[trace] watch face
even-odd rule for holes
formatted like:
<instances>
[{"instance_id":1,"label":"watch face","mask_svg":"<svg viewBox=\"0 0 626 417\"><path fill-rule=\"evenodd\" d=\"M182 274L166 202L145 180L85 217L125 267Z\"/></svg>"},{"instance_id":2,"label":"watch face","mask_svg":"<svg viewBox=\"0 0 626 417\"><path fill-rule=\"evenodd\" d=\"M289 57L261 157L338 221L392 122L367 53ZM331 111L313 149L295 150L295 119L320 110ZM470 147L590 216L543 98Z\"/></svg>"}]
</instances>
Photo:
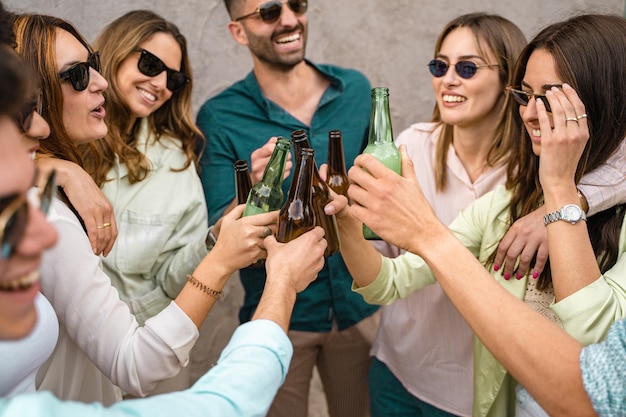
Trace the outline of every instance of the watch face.
<instances>
[{"instance_id":1,"label":"watch face","mask_svg":"<svg viewBox=\"0 0 626 417\"><path fill-rule=\"evenodd\" d=\"M568 205L563 208L563 217L565 220L572 221L577 221L581 219L581 211L578 206L572 205Z\"/></svg>"}]
</instances>

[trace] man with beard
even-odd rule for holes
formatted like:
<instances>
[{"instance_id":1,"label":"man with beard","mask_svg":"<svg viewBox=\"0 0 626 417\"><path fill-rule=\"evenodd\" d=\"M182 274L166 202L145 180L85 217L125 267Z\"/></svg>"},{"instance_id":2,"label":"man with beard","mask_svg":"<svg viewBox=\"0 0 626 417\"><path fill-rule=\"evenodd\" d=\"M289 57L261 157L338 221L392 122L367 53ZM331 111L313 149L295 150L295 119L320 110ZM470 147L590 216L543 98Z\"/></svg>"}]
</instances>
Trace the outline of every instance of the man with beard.
<instances>
[{"instance_id":1,"label":"man with beard","mask_svg":"<svg viewBox=\"0 0 626 417\"><path fill-rule=\"evenodd\" d=\"M233 200L235 193L233 165L238 158L251 161L253 183L259 181L275 145L275 136L289 136L292 131L302 129L307 133L319 163L327 161L328 131L339 128L343 134L345 158L350 165L366 144L371 102L369 81L355 70L329 65L317 65L305 59L308 20L306 15L307 1L224 0L231 19L228 25L229 32L237 43L248 47L255 66L248 75L205 103L199 112L196 122L208 140L201 161L201 175L209 211L210 223L215 223ZM327 257L325 266L316 279L306 290L298 295L290 325L289 337L294 346L294 355L286 380L269 412L269 416L306 416L310 383L314 366L318 368L324 387L330 415L345 417L369 415L367 378L370 362L369 352L377 324L377 306L367 305L359 295L351 291L352 279L339 254ZM239 316L242 322L249 321L258 303L265 281L265 270L261 268L247 268L239 272L246 296ZM282 184L286 196L292 179L288 176Z\"/></svg>"}]
</instances>

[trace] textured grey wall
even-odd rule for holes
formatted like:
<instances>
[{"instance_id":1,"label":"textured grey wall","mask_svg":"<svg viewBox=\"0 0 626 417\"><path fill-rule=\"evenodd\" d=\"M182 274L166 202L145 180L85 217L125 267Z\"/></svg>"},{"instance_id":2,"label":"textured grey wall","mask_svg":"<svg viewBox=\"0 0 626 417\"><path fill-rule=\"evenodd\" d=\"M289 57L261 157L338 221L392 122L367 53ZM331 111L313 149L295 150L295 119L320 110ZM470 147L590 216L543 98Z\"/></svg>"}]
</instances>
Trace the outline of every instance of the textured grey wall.
<instances>
[{"instance_id":1,"label":"textured grey wall","mask_svg":"<svg viewBox=\"0 0 626 417\"><path fill-rule=\"evenodd\" d=\"M309 11L309 39L307 56L315 62L331 63L357 68L366 74L374 85L388 86L390 90L392 115L396 134L413 122L429 119L434 101L426 64L430 60L437 35L445 23L460 14L476 11L487 11L499 14L516 22L529 38L545 25L582 11L604 12L625 15L625 0L472 0L464 1L450 0L428 1L402 0L311 0ZM176 23L188 40L195 80L195 90L193 95L194 111L208 98L244 76L250 69L252 63L246 48L238 46L231 38L226 28L228 17L221 0L3 0L10 10L51 14L70 20L89 40L93 40L104 25L129 10L141 8L150 8Z\"/></svg>"}]
</instances>

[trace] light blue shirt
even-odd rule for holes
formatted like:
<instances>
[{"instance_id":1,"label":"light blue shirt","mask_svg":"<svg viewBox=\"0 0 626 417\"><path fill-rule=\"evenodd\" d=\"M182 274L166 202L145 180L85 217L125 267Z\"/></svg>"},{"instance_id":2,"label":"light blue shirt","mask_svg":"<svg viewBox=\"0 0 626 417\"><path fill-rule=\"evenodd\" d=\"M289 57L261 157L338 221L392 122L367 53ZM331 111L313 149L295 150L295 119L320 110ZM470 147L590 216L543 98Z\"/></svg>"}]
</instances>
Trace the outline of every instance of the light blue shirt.
<instances>
[{"instance_id":1,"label":"light blue shirt","mask_svg":"<svg viewBox=\"0 0 626 417\"><path fill-rule=\"evenodd\" d=\"M255 320L238 327L229 343L223 351L217 365L208 372L186 391L165 394L148 398L119 402L107 408L97 403L88 404L60 401L50 394L43 392L21 395L8 399L0 399L0 417L53 417L57 416L70 417L102 417L125 416L141 417L176 416L181 415L187 417L224 417L265 416L278 389L284 381L293 352L291 344L284 331L274 322L267 320Z\"/></svg>"},{"instance_id":2,"label":"light blue shirt","mask_svg":"<svg viewBox=\"0 0 626 417\"><path fill-rule=\"evenodd\" d=\"M601 343L588 346L583 349L580 356L580 364L583 383L594 409L600 417L613 417L626 416L626 320L620 320L613 325L605 341Z\"/></svg>"}]
</instances>

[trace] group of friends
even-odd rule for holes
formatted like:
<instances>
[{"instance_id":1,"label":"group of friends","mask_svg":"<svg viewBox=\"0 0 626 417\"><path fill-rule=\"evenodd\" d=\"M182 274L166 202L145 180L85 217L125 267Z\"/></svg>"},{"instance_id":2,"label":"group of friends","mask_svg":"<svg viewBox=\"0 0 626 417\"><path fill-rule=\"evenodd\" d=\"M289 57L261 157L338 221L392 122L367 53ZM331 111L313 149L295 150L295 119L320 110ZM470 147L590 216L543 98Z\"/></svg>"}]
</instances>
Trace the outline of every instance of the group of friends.
<instances>
[{"instance_id":1,"label":"group of friends","mask_svg":"<svg viewBox=\"0 0 626 417\"><path fill-rule=\"evenodd\" d=\"M185 37L175 25L150 10L134 10L109 23L91 45L70 22L54 16L1 12L0 33L0 331L0 416L182 415L257 416L307 416L311 374L318 368L331 417L626 415L626 232L624 202L626 198L626 19L614 15L582 14L546 27L529 42L514 23L496 14L470 13L451 20L441 31L429 64L435 101L432 121L412 124L395 139L402 156L402 174L397 174L369 155L360 155L366 144L371 106L370 83L360 71L306 60L308 1L225 0L232 39L250 51L254 67L246 77L207 101L192 120L191 97L193 78ZM234 162L250 161L252 182L259 182L279 136L304 129L319 161L327 160L328 131L341 129L350 182L348 197L335 195L324 210L337 218L342 253L324 258L324 231L318 227L287 244L275 241L277 212L242 217L243 205L235 205ZM239 325L216 365L191 386L186 369L201 326L232 275L238 270L245 292ZM383 240L373 244L361 235L365 223ZM285 167L284 189L291 187L292 160Z\"/></svg>"}]
</instances>

